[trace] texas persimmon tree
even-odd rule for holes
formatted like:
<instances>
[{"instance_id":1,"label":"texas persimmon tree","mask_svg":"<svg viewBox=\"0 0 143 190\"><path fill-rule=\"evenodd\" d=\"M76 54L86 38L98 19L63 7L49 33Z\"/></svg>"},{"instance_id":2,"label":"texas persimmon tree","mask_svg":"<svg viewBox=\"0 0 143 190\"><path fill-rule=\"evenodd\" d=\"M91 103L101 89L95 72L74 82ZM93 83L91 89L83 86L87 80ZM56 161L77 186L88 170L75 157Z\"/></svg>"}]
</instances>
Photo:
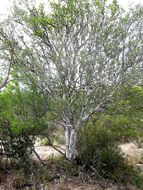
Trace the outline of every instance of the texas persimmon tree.
<instances>
[{"instance_id":1,"label":"texas persimmon tree","mask_svg":"<svg viewBox=\"0 0 143 190\"><path fill-rule=\"evenodd\" d=\"M126 13L119 6L115 0L110 4L105 1L95 0L88 1L80 0L65 0L49 3L49 9L44 8L44 5L40 5L39 8L36 7L28 1L22 0L15 3L13 11L13 16L11 16L11 21L15 27L16 32L15 36L18 46L15 56L15 65L16 75L22 83L30 88L36 88L42 94L45 99L45 106L47 110L47 119L52 123L63 126L65 130L66 150L66 156L70 161L75 157L77 137L77 133L79 129L84 123L88 121L93 114L98 114L106 110L115 93L122 87L127 85L136 84L141 82L141 73L143 53L142 48L143 40L142 36L143 24L143 13L142 8L135 9Z\"/></svg>"}]
</instances>

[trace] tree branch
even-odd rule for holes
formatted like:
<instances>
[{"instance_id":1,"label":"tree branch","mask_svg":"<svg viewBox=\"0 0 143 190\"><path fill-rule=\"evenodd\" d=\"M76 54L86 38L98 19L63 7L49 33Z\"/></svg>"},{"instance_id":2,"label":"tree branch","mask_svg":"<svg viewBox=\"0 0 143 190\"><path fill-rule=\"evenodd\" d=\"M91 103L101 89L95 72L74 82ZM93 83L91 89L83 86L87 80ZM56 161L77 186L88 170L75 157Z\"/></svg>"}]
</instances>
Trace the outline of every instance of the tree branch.
<instances>
[{"instance_id":1,"label":"tree branch","mask_svg":"<svg viewBox=\"0 0 143 190\"><path fill-rule=\"evenodd\" d=\"M6 77L0 85L0 89L2 89L5 85L6 87L6 84L10 82L9 78L12 64L12 61L9 65L8 71Z\"/></svg>"}]
</instances>

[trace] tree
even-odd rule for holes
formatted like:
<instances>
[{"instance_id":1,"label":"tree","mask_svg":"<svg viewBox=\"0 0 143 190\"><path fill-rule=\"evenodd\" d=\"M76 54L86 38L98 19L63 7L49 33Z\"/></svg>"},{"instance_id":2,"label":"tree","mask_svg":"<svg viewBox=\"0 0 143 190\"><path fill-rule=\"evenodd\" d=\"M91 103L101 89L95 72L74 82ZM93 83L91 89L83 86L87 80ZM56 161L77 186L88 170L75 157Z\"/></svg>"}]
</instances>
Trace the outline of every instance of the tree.
<instances>
[{"instance_id":1,"label":"tree","mask_svg":"<svg viewBox=\"0 0 143 190\"><path fill-rule=\"evenodd\" d=\"M66 157L70 160L74 160L77 137L77 133L80 127L89 120L92 115L102 112L107 109L115 92L119 90L121 86L136 84L140 82L139 78L135 74L141 71L142 57L142 51L141 47L143 43L141 31L143 27L141 20L143 15L141 9L126 13L120 8L116 1L109 5L105 1L93 1L67 0L50 3L50 13L46 13L42 4L38 9L32 5L27 1L23 0L21 6L17 3L14 7L14 13L11 21L18 30L15 35L17 40L18 48L15 54L15 66L14 68L17 72L18 79L26 86L37 89L45 99L45 105L50 123L61 125L65 128L66 148Z\"/></svg>"}]
</instances>

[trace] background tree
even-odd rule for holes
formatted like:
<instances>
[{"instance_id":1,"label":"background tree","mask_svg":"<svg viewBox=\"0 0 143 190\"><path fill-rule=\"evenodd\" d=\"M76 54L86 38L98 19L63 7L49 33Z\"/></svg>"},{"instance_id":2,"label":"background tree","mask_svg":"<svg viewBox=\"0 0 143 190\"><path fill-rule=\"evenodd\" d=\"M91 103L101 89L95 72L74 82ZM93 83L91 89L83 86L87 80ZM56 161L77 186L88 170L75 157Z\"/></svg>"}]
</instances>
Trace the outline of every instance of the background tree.
<instances>
[{"instance_id":1,"label":"background tree","mask_svg":"<svg viewBox=\"0 0 143 190\"><path fill-rule=\"evenodd\" d=\"M6 83L9 83L11 79L10 74L10 73L12 69L13 64L14 66L15 53L17 46L17 44L14 33L15 33L14 25L10 22L9 23L9 19L8 19L3 22L0 23L1 24L0 31L0 90L8 84Z\"/></svg>"}]
</instances>

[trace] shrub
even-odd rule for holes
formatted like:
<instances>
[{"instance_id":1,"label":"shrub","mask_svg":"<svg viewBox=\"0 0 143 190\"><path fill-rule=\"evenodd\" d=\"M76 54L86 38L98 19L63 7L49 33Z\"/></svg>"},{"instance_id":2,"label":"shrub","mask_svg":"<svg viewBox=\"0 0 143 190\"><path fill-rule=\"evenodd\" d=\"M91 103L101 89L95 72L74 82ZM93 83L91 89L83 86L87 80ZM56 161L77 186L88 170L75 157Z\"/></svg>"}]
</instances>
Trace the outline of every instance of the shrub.
<instances>
[{"instance_id":1,"label":"shrub","mask_svg":"<svg viewBox=\"0 0 143 190\"><path fill-rule=\"evenodd\" d=\"M78 156L78 157L81 161L82 165L86 166L86 168L94 169L94 172L98 173L98 175L103 177L105 178L109 178L117 182L137 184L138 186L142 187L143 183L139 183L143 180L142 179L137 173L132 166L130 166L124 158L119 148L118 147L118 142L116 138L116 133L107 127L99 124L97 121L98 125L94 124L93 120L91 120L91 121L81 128L78 134L77 150Z\"/></svg>"},{"instance_id":2,"label":"shrub","mask_svg":"<svg viewBox=\"0 0 143 190\"><path fill-rule=\"evenodd\" d=\"M115 170L118 168L122 167L124 164L124 160L118 148L115 140L116 140L114 135L110 130L105 127L101 127L101 128L95 125L91 122L89 122L86 126L82 128L78 135L78 144L77 142L78 156L79 156L81 160L83 165L91 165L96 168L101 175L106 176L110 175Z\"/></svg>"},{"instance_id":3,"label":"shrub","mask_svg":"<svg viewBox=\"0 0 143 190\"><path fill-rule=\"evenodd\" d=\"M19 134L17 134L9 127L11 126L5 126L5 128L1 128L0 138L1 140L1 144L3 148L3 153L8 157L17 160L21 160L19 161L25 162L29 157L32 152L34 144L34 140L35 140L34 136L31 136L27 133L23 131Z\"/></svg>"},{"instance_id":4,"label":"shrub","mask_svg":"<svg viewBox=\"0 0 143 190\"><path fill-rule=\"evenodd\" d=\"M42 104L43 100L41 96L38 95L38 92L27 90L21 90L17 84L11 84L10 86L1 93L0 94L0 113L1 111L0 118L0 143L1 143L4 150L4 153L7 157L16 159L17 160L21 160L23 163L29 157L32 152L35 138L37 134L39 135L41 131L45 128L45 112L41 110L43 110Z\"/></svg>"}]
</instances>

